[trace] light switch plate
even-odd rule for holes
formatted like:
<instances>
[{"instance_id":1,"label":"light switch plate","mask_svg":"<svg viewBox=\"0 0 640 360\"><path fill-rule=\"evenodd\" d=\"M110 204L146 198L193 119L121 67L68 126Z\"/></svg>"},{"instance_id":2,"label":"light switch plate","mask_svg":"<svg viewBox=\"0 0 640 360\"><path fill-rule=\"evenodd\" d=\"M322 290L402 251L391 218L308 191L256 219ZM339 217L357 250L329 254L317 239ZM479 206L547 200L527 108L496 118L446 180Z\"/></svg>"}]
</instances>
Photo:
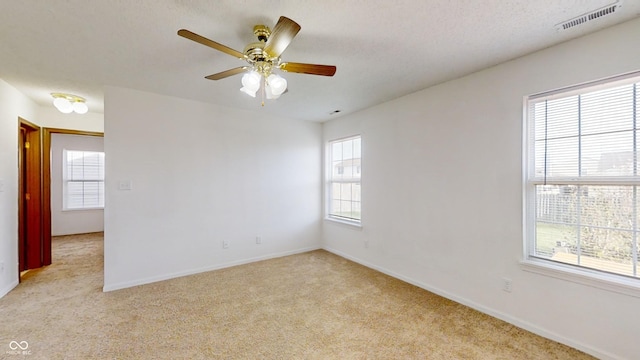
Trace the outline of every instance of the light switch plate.
<instances>
[{"instance_id":1,"label":"light switch plate","mask_svg":"<svg viewBox=\"0 0 640 360\"><path fill-rule=\"evenodd\" d=\"M4 180L2 179L0 179L0 192L4 192Z\"/></svg>"},{"instance_id":2,"label":"light switch plate","mask_svg":"<svg viewBox=\"0 0 640 360\"><path fill-rule=\"evenodd\" d=\"M122 180L118 182L118 190L132 190L132 181L130 180Z\"/></svg>"}]
</instances>

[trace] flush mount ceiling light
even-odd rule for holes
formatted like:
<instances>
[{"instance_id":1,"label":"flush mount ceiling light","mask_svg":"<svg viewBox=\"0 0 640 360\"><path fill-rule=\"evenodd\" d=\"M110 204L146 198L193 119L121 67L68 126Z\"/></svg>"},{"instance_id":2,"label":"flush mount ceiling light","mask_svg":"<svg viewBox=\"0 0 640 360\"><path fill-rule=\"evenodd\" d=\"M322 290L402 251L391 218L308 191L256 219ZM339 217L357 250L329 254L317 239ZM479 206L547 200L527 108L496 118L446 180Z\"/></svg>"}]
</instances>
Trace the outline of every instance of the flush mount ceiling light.
<instances>
[{"instance_id":1,"label":"flush mount ceiling light","mask_svg":"<svg viewBox=\"0 0 640 360\"><path fill-rule=\"evenodd\" d=\"M54 99L52 104L61 112L67 114L73 112L80 114L84 114L88 112L88 107L84 98L75 95L62 93L51 93L51 95Z\"/></svg>"},{"instance_id":2,"label":"flush mount ceiling light","mask_svg":"<svg viewBox=\"0 0 640 360\"><path fill-rule=\"evenodd\" d=\"M336 71L336 66L286 62L281 62L280 56L300 30L300 25L282 15L272 31L266 25L255 25L253 34L258 38L258 42L252 43L246 46L243 53L184 29L178 30L178 35L225 53L247 62L249 66L242 66L207 76L206 78L212 80L219 80L234 75L245 73L242 78L242 86L240 90L250 96L255 97L257 92L261 90L262 103L264 107L264 98L271 99L276 99L287 90L287 80L273 72L279 70L288 72L327 76L333 76Z\"/></svg>"}]
</instances>

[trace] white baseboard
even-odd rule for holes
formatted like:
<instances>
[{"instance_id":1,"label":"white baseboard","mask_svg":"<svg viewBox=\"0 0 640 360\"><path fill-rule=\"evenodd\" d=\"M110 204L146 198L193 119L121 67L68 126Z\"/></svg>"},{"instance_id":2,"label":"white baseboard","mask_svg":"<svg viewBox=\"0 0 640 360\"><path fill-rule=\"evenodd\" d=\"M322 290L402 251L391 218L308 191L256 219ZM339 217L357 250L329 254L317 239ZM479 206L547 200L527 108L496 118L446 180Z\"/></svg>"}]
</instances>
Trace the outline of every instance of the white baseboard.
<instances>
[{"instance_id":1,"label":"white baseboard","mask_svg":"<svg viewBox=\"0 0 640 360\"><path fill-rule=\"evenodd\" d=\"M4 297L7 294L12 290L19 284L19 280L15 280L14 282L10 283L7 287L0 289L0 298Z\"/></svg>"},{"instance_id":2,"label":"white baseboard","mask_svg":"<svg viewBox=\"0 0 640 360\"><path fill-rule=\"evenodd\" d=\"M167 274L145 278L112 284L104 285L103 292L108 292L141 285L172 279L195 274L231 267L255 262L307 252L321 249L321 247L311 247L277 253L274 253L256 257L233 261L211 266L193 269Z\"/></svg>"},{"instance_id":3,"label":"white baseboard","mask_svg":"<svg viewBox=\"0 0 640 360\"><path fill-rule=\"evenodd\" d=\"M468 299L457 296L441 289L402 275L385 268L376 265L329 247L323 247L323 249L334 254L385 274L446 298L454 301L486 314L504 321L523 329L538 335L566 345L589 354L599 359L606 360L624 360L616 355L600 350L539 327L526 321L511 316L479 304Z\"/></svg>"}]
</instances>

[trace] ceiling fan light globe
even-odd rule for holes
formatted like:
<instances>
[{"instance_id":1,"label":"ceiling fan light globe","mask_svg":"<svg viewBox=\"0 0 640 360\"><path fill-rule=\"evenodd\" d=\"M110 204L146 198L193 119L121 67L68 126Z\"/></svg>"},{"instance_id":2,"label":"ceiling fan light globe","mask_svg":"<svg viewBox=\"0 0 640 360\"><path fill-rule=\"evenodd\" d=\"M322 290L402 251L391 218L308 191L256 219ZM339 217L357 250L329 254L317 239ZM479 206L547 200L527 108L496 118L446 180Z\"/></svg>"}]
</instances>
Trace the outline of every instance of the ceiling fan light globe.
<instances>
[{"instance_id":1,"label":"ceiling fan light globe","mask_svg":"<svg viewBox=\"0 0 640 360\"><path fill-rule=\"evenodd\" d=\"M69 100L65 98L61 97L58 97L54 99L53 103L56 108L61 112L67 114L72 112L73 110L73 106Z\"/></svg>"},{"instance_id":2,"label":"ceiling fan light globe","mask_svg":"<svg viewBox=\"0 0 640 360\"><path fill-rule=\"evenodd\" d=\"M265 95L268 100L278 99L280 96L280 94L278 94L274 93L272 87L268 85L265 88Z\"/></svg>"},{"instance_id":3,"label":"ceiling fan light globe","mask_svg":"<svg viewBox=\"0 0 640 360\"><path fill-rule=\"evenodd\" d=\"M84 114L88 112L88 107L85 102L74 102L72 106L74 112L75 112L79 114Z\"/></svg>"},{"instance_id":4,"label":"ceiling fan light globe","mask_svg":"<svg viewBox=\"0 0 640 360\"><path fill-rule=\"evenodd\" d=\"M242 78L242 84L244 88L250 89L255 92L259 89L260 85L261 75L254 71L253 71L246 73Z\"/></svg>"},{"instance_id":5,"label":"ceiling fan light globe","mask_svg":"<svg viewBox=\"0 0 640 360\"><path fill-rule=\"evenodd\" d=\"M287 80L280 76L275 74L271 74L267 79L267 80L269 87L274 95L278 96L282 94L287 88Z\"/></svg>"},{"instance_id":6,"label":"ceiling fan light globe","mask_svg":"<svg viewBox=\"0 0 640 360\"><path fill-rule=\"evenodd\" d=\"M239 90L250 96L255 98L256 96L257 89L253 90L246 87L243 87Z\"/></svg>"}]
</instances>

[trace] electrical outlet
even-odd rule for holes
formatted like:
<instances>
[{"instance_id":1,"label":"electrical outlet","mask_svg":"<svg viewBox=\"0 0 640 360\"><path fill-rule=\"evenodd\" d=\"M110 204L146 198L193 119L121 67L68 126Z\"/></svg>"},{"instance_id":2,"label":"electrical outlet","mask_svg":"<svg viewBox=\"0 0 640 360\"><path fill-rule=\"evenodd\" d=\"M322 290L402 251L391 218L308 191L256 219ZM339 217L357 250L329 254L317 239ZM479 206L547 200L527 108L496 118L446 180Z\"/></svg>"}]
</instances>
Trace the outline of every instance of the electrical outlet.
<instances>
[{"instance_id":1,"label":"electrical outlet","mask_svg":"<svg viewBox=\"0 0 640 360\"><path fill-rule=\"evenodd\" d=\"M256 244L261 244L262 242L262 240L260 236L257 236L255 240L256 240Z\"/></svg>"},{"instance_id":2,"label":"electrical outlet","mask_svg":"<svg viewBox=\"0 0 640 360\"><path fill-rule=\"evenodd\" d=\"M364 246L365 248L369 248L369 241L367 240L364 241Z\"/></svg>"},{"instance_id":3,"label":"electrical outlet","mask_svg":"<svg viewBox=\"0 0 640 360\"><path fill-rule=\"evenodd\" d=\"M508 292L512 292L512 280L507 278L503 278L503 291Z\"/></svg>"},{"instance_id":4,"label":"electrical outlet","mask_svg":"<svg viewBox=\"0 0 640 360\"><path fill-rule=\"evenodd\" d=\"M223 240L223 245L222 243L223 249L228 249L229 247L229 240Z\"/></svg>"}]
</instances>

